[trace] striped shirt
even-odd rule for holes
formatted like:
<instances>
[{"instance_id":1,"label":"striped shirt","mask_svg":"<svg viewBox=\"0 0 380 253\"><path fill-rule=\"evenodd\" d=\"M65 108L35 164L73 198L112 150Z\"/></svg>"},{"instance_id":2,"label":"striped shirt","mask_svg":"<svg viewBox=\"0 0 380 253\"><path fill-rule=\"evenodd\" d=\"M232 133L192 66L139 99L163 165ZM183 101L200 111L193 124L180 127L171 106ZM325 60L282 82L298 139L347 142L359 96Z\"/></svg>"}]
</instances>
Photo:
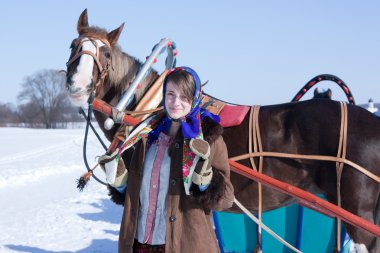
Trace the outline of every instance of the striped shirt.
<instances>
[{"instance_id":1,"label":"striped shirt","mask_svg":"<svg viewBox=\"0 0 380 253\"><path fill-rule=\"evenodd\" d=\"M166 200L169 186L170 168L170 158L168 155L168 148L170 140L170 137L161 132L158 140L151 144L148 148L144 163L142 183L140 193L140 204L136 236L137 242L153 245L165 244L166 234Z\"/></svg>"}]
</instances>

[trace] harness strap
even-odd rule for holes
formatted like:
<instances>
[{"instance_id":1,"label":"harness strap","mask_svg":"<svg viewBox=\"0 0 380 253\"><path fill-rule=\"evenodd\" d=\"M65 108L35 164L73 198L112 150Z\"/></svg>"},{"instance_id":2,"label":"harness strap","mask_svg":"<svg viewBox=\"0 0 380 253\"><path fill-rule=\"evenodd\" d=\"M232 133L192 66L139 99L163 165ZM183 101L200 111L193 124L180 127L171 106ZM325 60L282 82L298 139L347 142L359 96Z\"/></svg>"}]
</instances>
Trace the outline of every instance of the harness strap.
<instances>
[{"instance_id":1,"label":"harness strap","mask_svg":"<svg viewBox=\"0 0 380 253\"><path fill-rule=\"evenodd\" d=\"M96 40L99 40L109 48L111 48L110 44L107 40L102 38L88 37L87 40L82 40L83 36L77 39L81 40L80 41L80 45L87 41L89 41L93 43L96 48L96 53L90 52L92 51L86 50L80 51L81 47L80 46L78 46L76 51L74 55L65 65L70 66L72 63L83 55L86 54L91 56L96 64L99 71L99 77L94 87L94 96L95 94L98 86L102 84L103 83L108 71L109 65L110 67L111 64L113 69L113 64L111 58L107 59L104 69L98 57L99 55L99 48L100 48Z\"/></svg>"},{"instance_id":2,"label":"harness strap","mask_svg":"<svg viewBox=\"0 0 380 253\"><path fill-rule=\"evenodd\" d=\"M259 157L261 156L266 157L289 158L295 159L316 160L325 161L338 162L346 164L358 170L359 171L372 179L377 182L380 183L380 177L376 175L365 169L359 165L351 161L344 158L340 158L332 156L310 155L293 154L276 152L257 152L255 153L250 153L233 157L228 159L233 161L237 161L249 158L250 157Z\"/></svg>"},{"instance_id":3,"label":"harness strap","mask_svg":"<svg viewBox=\"0 0 380 253\"><path fill-rule=\"evenodd\" d=\"M347 111L347 107L346 103L342 102L340 102L341 114L341 120L340 135L339 142L337 158L338 157L345 159L346 158L347 140L347 124L348 126L347 119L348 118ZM336 162L337 184L337 204L340 208L341 206L341 177L343 169L344 163ZM337 223L336 226L337 236L337 240L336 251L339 252L341 251L341 220L338 216L336 219Z\"/></svg>"},{"instance_id":4,"label":"harness strap","mask_svg":"<svg viewBox=\"0 0 380 253\"><path fill-rule=\"evenodd\" d=\"M259 114L260 106L255 106L255 130L257 138L257 141L254 142L255 145L254 148L257 152L257 147L259 152L262 152L263 150L262 146L260 129L259 124ZM262 205L263 207L262 200L263 202L262 184L258 182L259 207L259 221L262 222ZM260 233L260 239L259 244L260 242L260 247L259 252L262 252L261 248L262 246L262 229L261 224L258 228ZM259 158L259 173L262 173L263 163L263 158L261 155Z\"/></svg>"},{"instance_id":5,"label":"harness strap","mask_svg":"<svg viewBox=\"0 0 380 253\"><path fill-rule=\"evenodd\" d=\"M248 142L249 140L248 147L249 153L252 153L252 147L254 144L256 148L256 135L254 131L253 123L254 113L255 110L253 109L256 107L252 106L251 109L250 113L249 126L249 135ZM253 157L249 157L250 162L252 167L256 172L257 170L257 168L253 159ZM257 152L257 150L254 150L254 152ZM255 144L252 143L253 140Z\"/></svg>"},{"instance_id":6,"label":"harness strap","mask_svg":"<svg viewBox=\"0 0 380 253\"><path fill-rule=\"evenodd\" d=\"M316 155L306 155L271 152L263 152L259 124L259 114L260 106L256 105L251 107L249 123L249 148L248 146L249 153L244 155L236 156L228 159L235 161L241 160L249 158L252 167L256 172L257 169L254 158L259 157L259 172L262 173L263 159L265 157L271 157L288 158L299 159L316 160L336 162L337 184L337 205L341 208L341 194L340 190L341 186L341 177L344 165L347 164L361 172L372 179L380 183L380 178L366 169L347 159L346 160L347 146L348 116L346 103L340 101L341 116L340 133L337 157ZM258 246L257 251L261 251L261 241L262 235L261 236L262 227L261 229L262 219L262 186L260 182L258 182L258 220L259 218L258 227ZM336 253L341 251L341 218L337 218L337 238ZM252 145L253 147L253 153L252 150Z\"/></svg>"},{"instance_id":7,"label":"harness strap","mask_svg":"<svg viewBox=\"0 0 380 253\"><path fill-rule=\"evenodd\" d=\"M110 44L107 40L102 38L88 37L88 39L82 41L82 38L86 36L82 36L82 37L78 38L80 40L80 44L82 44L87 41L90 41L95 45L96 49L96 54L92 53L91 51L87 50L80 51L81 47L79 45L74 55L66 64L68 66L70 65L81 56L84 54L88 54L88 55L92 56L99 70L99 72L103 72L103 68L98 58L99 52L99 47L97 42L95 41L98 40L99 40L109 48L111 48Z\"/></svg>"},{"instance_id":8,"label":"harness strap","mask_svg":"<svg viewBox=\"0 0 380 253\"><path fill-rule=\"evenodd\" d=\"M92 52L88 50L84 50L78 53L67 62L67 65L73 64L72 63L83 55L86 54L92 56L99 70L99 72L102 72L103 70L103 68L98 58L97 59L97 55Z\"/></svg>"},{"instance_id":9,"label":"harness strap","mask_svg":"<svg viewBox=\"0 0 380 253\"><path fill-rule=\"evenodd\" d=\"M262 152L262 148L261 139L260 129L258 121L260 107L259 105L255 105L251 107L249 126L249 152L252 153L252 138L253 140L253 146L254 152ZM258 227L258 243L256 249L257 252L261 252L262 240L262 184L258 181L258 218L259 222ZM263 158L261 155L259 158L259 169L257 169L254 159L250 156L250 161L253 169L262 173Z\"/></svg>"}]
</instances>

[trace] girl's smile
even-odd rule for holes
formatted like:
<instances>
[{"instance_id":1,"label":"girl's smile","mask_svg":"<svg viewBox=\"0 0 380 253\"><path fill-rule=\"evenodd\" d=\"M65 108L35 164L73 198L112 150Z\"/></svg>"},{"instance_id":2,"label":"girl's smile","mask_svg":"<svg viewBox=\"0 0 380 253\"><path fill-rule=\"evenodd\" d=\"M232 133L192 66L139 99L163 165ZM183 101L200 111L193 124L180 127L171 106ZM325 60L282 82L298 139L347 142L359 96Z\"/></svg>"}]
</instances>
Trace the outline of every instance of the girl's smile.
<instances>
[{"instance_id":1,"label":"girl's smile","mask_svg":"<svg viewBox=\"0 0 380 253\"><path fill-rule=\"evenodd\" d=\"M166 86L165 99L165 105L168 116L173 119L179 119L186 116L191 110L191 101L189 101L185 95L179 89L173 82L169 81Z\"/></svg>"}]
</instances>

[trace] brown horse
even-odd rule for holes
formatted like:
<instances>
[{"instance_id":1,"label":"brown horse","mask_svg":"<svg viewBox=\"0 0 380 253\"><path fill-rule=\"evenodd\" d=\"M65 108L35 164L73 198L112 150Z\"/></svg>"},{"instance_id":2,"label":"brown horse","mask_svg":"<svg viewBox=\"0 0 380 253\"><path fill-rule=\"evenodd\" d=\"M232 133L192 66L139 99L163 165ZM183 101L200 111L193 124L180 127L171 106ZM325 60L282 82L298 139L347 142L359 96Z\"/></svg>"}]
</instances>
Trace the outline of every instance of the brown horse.
<instances>
[{"instance_id":1,"label":"brown horse","mask_svg":"<svg viewBox=\"0 0 380 253\"><path fill-rule=\"evenodd\" d=\"M71 47L72 51L68 64L67 73L67 85L69 96L74 103L78 105L87 101L94 90L96 97L114 105L135 76L141 65L138 60L122 52L116 44L123 25L108 34L104 29L88 26L87 10L80 15L77 29L80 36L74 40ZM340 122L341 112L339 103L326 99L314 99L306 101L260 107L259 121L263 151L311 155L337 156L340 133ZM265 158L263 164L263 173L280 180L314 193L323 193L332 204L337 202L336 184L337 179L335 162L280 158ZM380 120L369 112L359 107L348 105L347 159L362 166L376 175L380 175ZM380 194L380 184L356 170L350 166L344 165L341 177L341 207L375 224L380 224L379 198ZM249 116L248 114L240 125L224 128L224 138L228 148L230 157L248 153L248 134ZM258 201L256 197L258 190L257 184L235 173L231 173L231 180L234 186L236 198L252 211L257 211ZM378 239L364 231L345 223L348 234L354 241L371 252L380 252L380 243ZM263 191L263 211L275 209L289 204L295 201L290 197L264 186ZM143 83L135 98L137 102L149 85L159 76L152 70ZM113 135L117 129L117 125L110 131L103 130L108 139L112 140ZM105 117L99 113L95 113L98 123L102 128ZM249 160L242 160L242 164L251 167ZM230 211L238 211L235 206Z\"/></svg>"}]
</instances>

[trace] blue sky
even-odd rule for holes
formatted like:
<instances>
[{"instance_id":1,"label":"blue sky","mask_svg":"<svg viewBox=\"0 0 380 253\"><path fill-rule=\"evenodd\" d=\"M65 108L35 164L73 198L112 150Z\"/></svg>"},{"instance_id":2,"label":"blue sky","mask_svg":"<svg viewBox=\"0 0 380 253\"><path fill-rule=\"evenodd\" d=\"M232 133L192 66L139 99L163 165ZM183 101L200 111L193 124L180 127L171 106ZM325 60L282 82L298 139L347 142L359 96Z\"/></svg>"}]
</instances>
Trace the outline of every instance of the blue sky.
<instances>
[{"instance_id":1,"label":"blue sky","mask_svg":"<svg viewBox=\"0 0 380 253\"><path fill-rule=\"evenodd\" d=\"M380 1L303 1L299 0L279 1L207 1L203 0L185 1L119 1L39 0L33 1L9 0L2 2L0 20L1 39L0 96L0 103L10 102L17 104L17 95L20 91L20 85L26 76L32 75L37 71L43 69L64 69L69 56L69 47L72 40L77 37L76 24L80 13L87 7L90 23L112 31L125 21L125 26L119 41L120 46L125 52L142 60L151 52L152 47L164 37L169 37L176 42L179 52L177 64L193 67L199 74L203 81L210 80L204 91L217 97L234 103L267 105L288 102L304 84L316 75L324 73L333 74L344 80L351 90L357 103L366 103L371 96L376 102L380 102L380 84L378 77L380 70ZM333 83L324 82L317 86L321 89L332 88L334 98L344 100L343 92ZM163 58L158 61L158 69L163 70ZM306 98L312 96L311 91Z\"/></svg>"}]
</instances>

